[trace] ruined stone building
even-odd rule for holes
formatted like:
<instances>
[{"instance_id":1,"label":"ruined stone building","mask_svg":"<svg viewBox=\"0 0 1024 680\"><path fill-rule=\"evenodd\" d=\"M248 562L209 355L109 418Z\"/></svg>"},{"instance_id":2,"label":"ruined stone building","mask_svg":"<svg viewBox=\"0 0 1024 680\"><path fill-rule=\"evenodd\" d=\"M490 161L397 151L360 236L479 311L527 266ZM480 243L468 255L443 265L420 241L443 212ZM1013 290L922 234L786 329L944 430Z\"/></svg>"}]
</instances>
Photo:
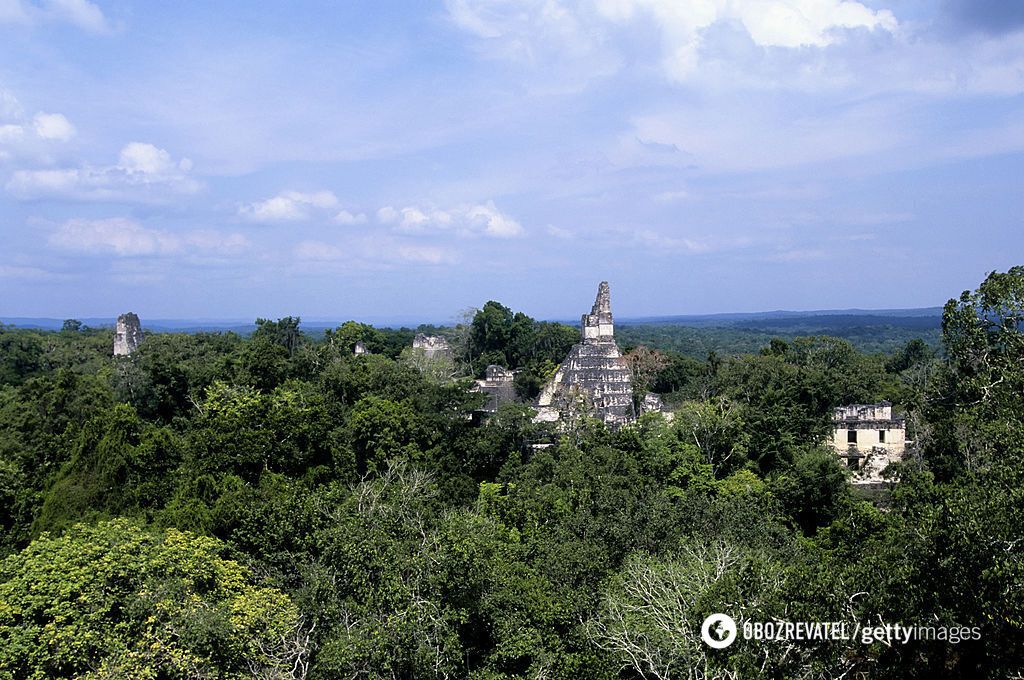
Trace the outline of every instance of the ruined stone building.
<instances>
[{"instance_id":1,"label":"ruined stone building","mask_svg":"<svg viewBox=\"0 0 1024 680\"><path fill-rule=\"evenodd\" d=\"M356 356L360 356L364 355L369 354L368 350L366 349L365 344L361 339L355 343L353 353Z\"/></svg>"},{"instance_id":2,"label":"ruined stone building","mask_svg":"<svg viewBox=\"0 0 1024 680\"><path fill-rule=\"evenodd\" d=\"M429 359L440 358L453 358L453 353L448 341L444 337L438 336L429 336L419 332L414 338L412 347L414 351L421 351L425 358Z\"/></svg>"},{"instance_id":3,"label":"ruined stone building","mask_svg":"<svg viewBox=\"0 0 1024 680\"><path fill-rule=\"evenodd\" d=\"M573 346L552 380L543 389L535 405L538 410L538 420L557 421L566 411L583 409L612 427L619 427L635 420L631 374L614 339L614 326L610 303L610 290L607 282L601 282L591 313L582 315L581 342Z\"/></svg>"},{"instance_id":4,"label":"ruined stone building","mask_svg":"<svg viewBox=\"0 0 1024 680\"><path fill-rule=\"evenodd\" d=\"M113 356L128 356L136 350L144 337L139 317L132 311L119 316L116 323L113 345Z\"/></svg>"},{"instance_id":5,"label":"ruined stone building","mask_svg":"<svg viewBox=\"0 0 1024 680\"><path fill-rule=\"evenodd\" d=\"M853 484L872 484L884 481L880 473L889 465L902 459L906 445L906 427L903 418L893 415L891 402L883 401L877 404L856 404L839 407L834 410L833 419L834 427L832 445L853 471Z\"/></svg>"},{"instance_id":6,"label":"ruined stone building","mask_svg":"<svg viewBox=\"0 0 1024 680\"><path fill-rule=\"evenodd\" d=\"M480 410L482 414L494 414L500 405L507 402L515 401L517 397L514 385L515 372L498 365L489 365L486 369L485 378L481 380L476 380L474 390L488 395L488 400Z\"/></svg>"}]
</instances>

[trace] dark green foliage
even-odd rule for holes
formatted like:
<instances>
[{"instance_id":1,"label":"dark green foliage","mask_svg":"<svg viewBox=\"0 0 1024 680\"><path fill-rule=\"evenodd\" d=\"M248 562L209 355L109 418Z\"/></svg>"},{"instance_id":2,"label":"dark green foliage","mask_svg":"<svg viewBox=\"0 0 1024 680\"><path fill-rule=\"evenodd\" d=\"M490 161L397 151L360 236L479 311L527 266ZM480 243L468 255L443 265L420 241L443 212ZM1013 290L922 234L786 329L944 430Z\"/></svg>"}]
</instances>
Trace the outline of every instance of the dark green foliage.
<instances>
[{"instance_id":1,"label":"dark green foliage","mask_svg":"<svg viewBox=\"0 0 1024 680\"><path fill-rule=\"evenodd\" d=\"M515 312L495 301L489 301L475 314L469 327L467 348L468 360L475 375L482 378L487 365L494 364L521 371L516 382L517 392L524 398L533 398L574 344L579 341L579 333L577 329L556 323L536 321L522 312Z\"/></svg>"},{"instance_id":2,"label":"dark green foliage","mask_svg":"<svg viewBox=\"0 0 1024 680\"><path fill-rule=\"evenodd\" d=\"M0 326L0 384L18 385L41 371L44 365L43 355L45 350L37 334L24 332Z\"/></svg>"},{"instance_id":3,"label":"dark green foliage","mask_svg":"<svg viewBox=\"0 0 1024 680\"><path fill-rule=\"evenodd\" d=\"M142 421L130 406L121 404L94 417L82 427L72 445L71 456L50 487L35 525L36 532L58 530L84 518L122 514L151 513L169 500L172 487L170 475L181 462L181 446L173 433Z\"/></svg>"},{"instance_id":4,"label":"dark green foliage","mask_svg":"<svg viewBox=\"0 0 1024 680\"><path fill-rule=\"evenodd\" d=\"M851 502L847 475L837 458L831 450L808 448L796 452L792 463L777 471L770 480L770 488L774 496L779 499L787 513L806 534L814 534L819 527L827 526L841 516Z\"/></svg>"},{"instance_id":5,"label":"dark green foliage","mask_svg":"<svg viewBox=\"0 0 1024 680\"><path fill-rule=\"evenodd\" d=\"M649 382L673 407L673 422L653 413L615 432L584 416L560 431L521 403L504 404L486 421L472 417L484 397L469 391L470 380L432 372L403 355L415 333L348 322L320 337L303 335L297 318L258 322L253 335L150 333L132 357L111 357L110 331L69 324L57 333L0 328L0 557L0 677L287 677L296 668L308 677L651 678L659 676L973 678L1020 676L1024 654L1024 510L1024 340L1024 268L996 274L945 307L943 353L911 322L870 342L849 319L842 337L777 332L741 325L729 329L625 328L626 348L642 342L662 353ZM492 361L517 370L516 389L525 400L535 395L579 336L576 328L534 320L491 301L465 326L418 329L447 336L459 354L455 373L482 372ZM916 448L889 472L899 481L884 512L850 492L846 472L824 443L834 406L884 399L907 417ZM717 610L741 619L980 626L983 640L953 644L923 640L897 645L826 640L796 647L739 641L725 653L710 652L698 639L702 617ZM356 341L371 354L353 356Z\"/></svg>"}]
</instances>

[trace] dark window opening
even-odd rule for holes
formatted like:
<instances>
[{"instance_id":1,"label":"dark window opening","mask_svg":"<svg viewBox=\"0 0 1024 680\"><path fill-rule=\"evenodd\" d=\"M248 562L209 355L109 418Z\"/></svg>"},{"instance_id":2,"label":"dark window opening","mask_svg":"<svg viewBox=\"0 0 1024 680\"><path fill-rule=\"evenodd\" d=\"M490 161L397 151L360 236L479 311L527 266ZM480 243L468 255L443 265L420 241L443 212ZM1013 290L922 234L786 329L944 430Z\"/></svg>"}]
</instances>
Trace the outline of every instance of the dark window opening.
<instances>
[{"instance_id":1,"label":"dark window opening","mask_svg":"<svg viewBox=\"0 0 1024 680\"><path fill-rule=\"evenodd\" d=\"M848 443L857 443L857 431L853 429L848 431L847 439Z\"/></svg>"},{"instance_id":2,"label":"dark window opening","mask_svg":"<svg viewBox=\"0 0 1024 680\"><path fill-rule=\"evenodd\" d=\"M886 441L886 430L879 430L879 442L881 443L885 443Z\"/></svg>"}]
</instances>

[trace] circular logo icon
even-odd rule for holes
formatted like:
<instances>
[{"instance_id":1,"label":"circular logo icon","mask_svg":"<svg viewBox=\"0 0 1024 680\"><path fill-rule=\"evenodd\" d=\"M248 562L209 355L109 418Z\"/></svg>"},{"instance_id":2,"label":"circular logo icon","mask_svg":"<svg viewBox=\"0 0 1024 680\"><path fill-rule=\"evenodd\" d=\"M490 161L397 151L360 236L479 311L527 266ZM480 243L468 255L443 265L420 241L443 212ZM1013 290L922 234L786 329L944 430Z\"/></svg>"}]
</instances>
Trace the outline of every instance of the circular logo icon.
<instances>
[{"instance_id":1,"label":"circular logo icon","mask_svg":"<svg viewBox=\"0 0 1024 680\"><path fill-rule=\"evenodd\" d=\"M727 647L735 640L737 633L736 623L728 614L717 613L708 616L704 621L701 628L701 637L707 645L715 649L722 649Z\"/></svg>"}]
</instances>

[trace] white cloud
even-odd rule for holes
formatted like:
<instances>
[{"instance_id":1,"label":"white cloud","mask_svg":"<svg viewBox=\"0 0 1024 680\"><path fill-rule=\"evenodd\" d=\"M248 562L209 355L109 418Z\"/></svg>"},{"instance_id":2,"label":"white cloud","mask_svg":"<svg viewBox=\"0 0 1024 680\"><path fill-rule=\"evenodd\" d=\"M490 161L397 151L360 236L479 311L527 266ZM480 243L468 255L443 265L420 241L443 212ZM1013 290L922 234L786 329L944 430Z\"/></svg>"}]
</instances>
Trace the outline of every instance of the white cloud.
<instances>
[{"instance_id":1,"label":"white cloud","mask_svg":"<svg viewBox=\"0 0 1024 680\"><path fill-rule=\"evenodd\" d=\"M484 204L470 206L465 213L466 219L474 228L489 236L500 238L508 238L521 235L523 230L520 224L512 218L500 212L491 200Z\"/></svg>"},{"instance_id":2,"label":"white cloud","mask_svg":"<svg viewBox=\"0 0 1024 680\"><path fill-rule=\"evenodd\" d=\"M660 252L684 252L696 254L710 252L716 248L708 241L690 238L683 238L662 234L649 229L638 229L632 232L632 238L635 243L645 248Z\"/></svg>"},{"instance_id":3,"label":"white cloud","mask_svg":"<svg viewBox=\"0 0 1024 680\"><path fill-rule=\"evenodd\" d=\"M363 224L368 221L365 213L354 214L346 210L341 210L335 215L334 220L336 223L344 225L350 225Z\"/></svg>"},{"instance_id":4,"label":"white cloud","mask_svg":"<svg viewBox=\"0 0 1024 680\"><path fill-rule=\"evenodd\" d=\"M44 4L44 10L50 18L65 21L92 33L104 33L110 31L110 26L103 13L97 5L87 0L46 0Z\"/></svg>"},{"instance_id":5,"label":"white cloud","mask_svg":"<svg viewBox=\"0 0 1024 680\"><path fill-rule=\"evenodd\" d=\"M49 244L63 250L88 253L110 253L122 256L150 255L177 252L181 246L179 239L166 232L146 228L131 220L124 218L112 218L95 220L73 219L65 222L57 231L50 235Z\"/></svg>"},{"instance_id":6,"label":"white cloud","mask_svg":"<svg viewBox=\"0 0 1024 680\"><path fill-rule=\"evenodd\" d=\"M15 124L4 124L0 126L0 144L12 143L21 140L24 136L24 130L23 126Z\"/></svg>"},{"instance_id":7,"label":"white cloud","mask_svg":"<svg viewBox=\"0 0 1024 680\"><path fill-rule=\"evenodd\" d=\"M853 29L896 31L899 24L890 10L874 10L856 0L528 0L447 0L449 15L458 26L485 41L497 54L532 62L546 52L555 52L555 59L591 55L609 41L609 31L627 29L636 23L653 24L659 35L664 69L668 76L681 82L696 72L700 64L704 31L719 23L732 22L742 25L756 46L785 48L826 47L841 40L843 31Z\"/></svg>"},{"instance_id":8,"label":"white cloud","mask_svg":"<svg viewBox=\"0 0 1024 680\"><path fill-rule=\"evenodd\" d=\"M26 117L23 108L15 96L0 88L0 148L0 157L32 155L33 150L42 150L49 141L67 141L75 135L76 129L63 114L39 112L30 120Z\"/></svg>"},{"instance_id":9,"label":"white cloud","mask_svg":"<svg viewBox=\"0 0 1024 680\"><path fill-rule=\"evenodd\" d=\"M397 210L390 206L386 206L377 211L377 219L382 223L391 225L399 232L411 234L419 234L451 232L461 236L484 236L498 238L510 238L522 235L524 231L518 221L498 209L492 201L478 204L463 204L450 209L423 208L412 206Z\"/></svg>"},{"instance_id":10,"label":"white cloud","mask_svg":"<svg viewBox=\"0 0 1024 680\"><path fill-rule=\"evenodd\" d=\"M331 191L323 191L308 193L293 191L286 191L274 197L243 206L239 210L239 215L253 222L276 222L299 221L309 219L317 212L337 207L338 200Z\"/></svg>"},{"instance_id":11,"label":"white cloud","mask_svg":"<svg viewBox=\"0 0 1024 680\"><path fill-rule=\"evenodd\" d=\"M36 114L33 120L35 132L41 139L49 139L61 141L66 141L70 139L75 135L76 131L74 127L63 114L53 114L40 112Z\"/></svg>"},{"instance_id":12,"label":"white cloud","mask_svg":"<svg viewBox=\"0 0 1024 680\"><path fill-rule=\"evenodd\" d=\"M405 264L418 264L433 265L453 263L456 259L455 254L446 248L413 243L388 235L371 237L363 237L352 239L343 244L334 244L316 240L305 240L298 243L293 249L294 258L307 263L321 263L329 265L343 265L347 268L358 269L375 269Z\"/></svg>"},{"instance_id":13,"label":"white cloud","mask_svg":"<svg viewBox=\"0 0 1024 680\"><path fill-rule=\"evenodd\" d=\"M110 23L97 5L87 0L43 0L41 5L21 0L0 0L0 23L14 23L28 25L47 22L62 22L74 25L88 32L100 34L111 32L112 28Z\"/></svg>"},{"instance_id":14,"label":"white cloud","mask_svg":"<svg viewBox=\"0 0 1024 680\"><path fill-rule=\"evenodd\" d=\"M156 147L152 144L136 142L131 142L122 149L119 155L119 167L131 173L158 174L166 173L175 171L175 165L167 151Z\"/></svg>"},{"instance_id":15,"label":"white cloud","mask_svg":"<svg viewBox=\"0 0 1024 680\"><path fill-rule=\"evenodd\" d=\"M400 219L400 213L390 206L384 206L378 210L376 214L379 222L386 224L392 224L396 222Z\"/></svg>"},{"instance_id":16,"label":"white cloud","mask_svg":"<svg viewBox=\"0 0 1024 680\"><path fill-rule=\"evenodd\" d=\"M105 219L71 219L62 224L49 236L48 243L55 248L75 253L116 255L122 257L168 255L190 252L217 254L230 254L242 251L250 245L244 236L236 233L224 234L212 231L194 230L179 234L167 231L145 227L133 220L125 218L109 218Z\"/></svg>"},{"instance_id":17,"label":"white cloud","mask_svg":"<svg viewBox=\"0 0 1024 680\"><path fill-rule=\"evenodd\" d=\"M176 165L171 161L169 153L150 144L134 142L127 145L121 150L119 164L110 166L83 166L79 168L67 168L15 171L5 188L19 198L28 199L43 197L66 198L75 200L102 201L106 200L156 202L167 200L167 194L179 195L196 193L201 187L200 183L187 175L192 164L185 159Z\"/></svg>"}]
</instances>

